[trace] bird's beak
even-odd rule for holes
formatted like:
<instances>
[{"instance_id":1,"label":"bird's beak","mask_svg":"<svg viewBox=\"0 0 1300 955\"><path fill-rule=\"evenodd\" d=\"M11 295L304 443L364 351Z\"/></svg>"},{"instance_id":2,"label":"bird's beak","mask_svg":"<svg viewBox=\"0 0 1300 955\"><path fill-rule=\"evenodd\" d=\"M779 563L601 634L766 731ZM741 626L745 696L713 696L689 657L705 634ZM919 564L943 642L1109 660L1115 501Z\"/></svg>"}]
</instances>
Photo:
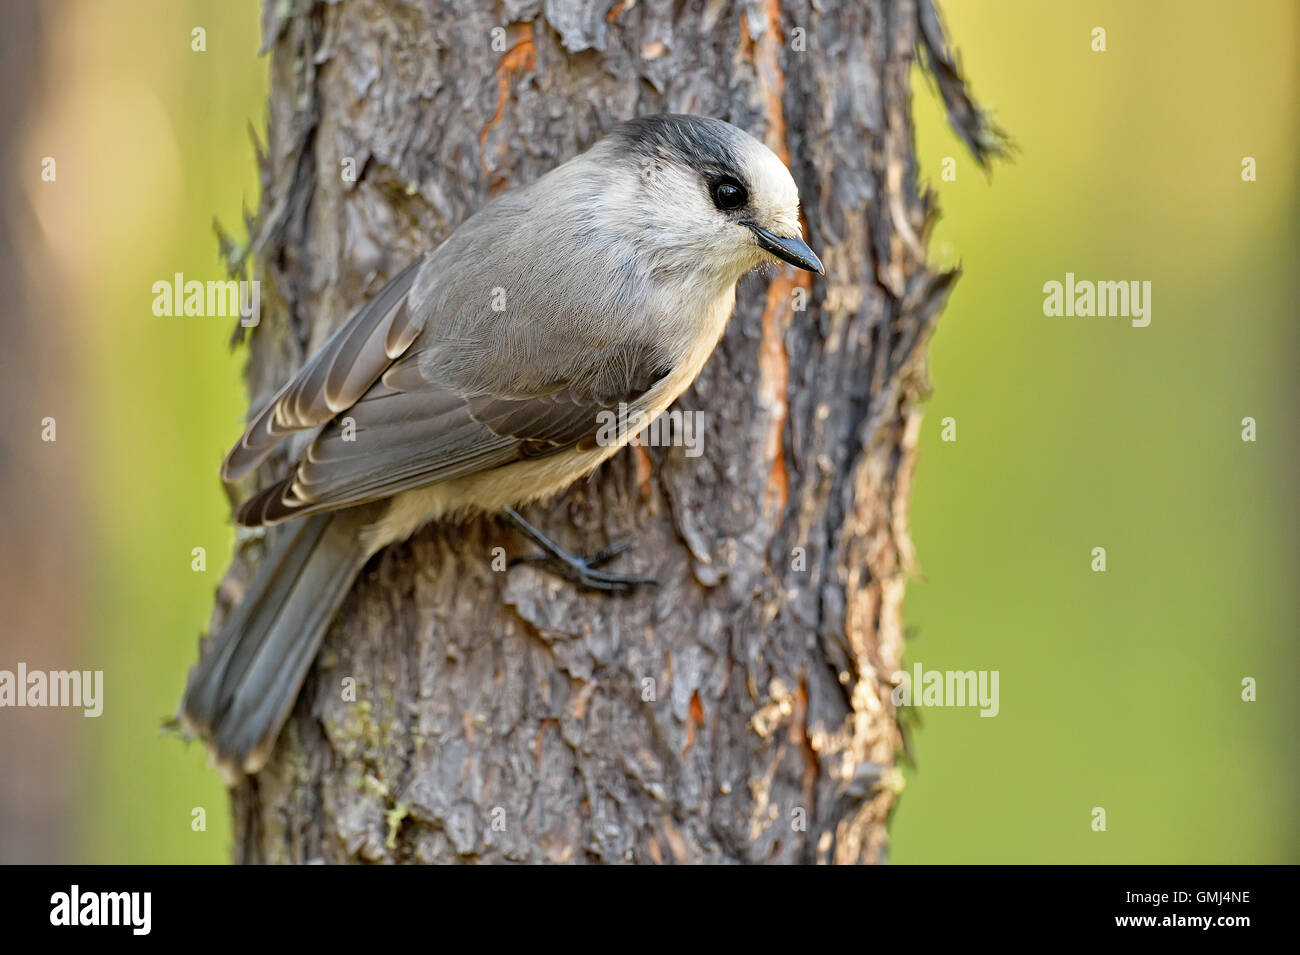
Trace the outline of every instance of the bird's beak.
<instances>
[{"instance_id":1,"label":"bird's beak","mask_svg":"<svg viewBox=\"0 0 1300 955\"><path fill-rule=\"evenodd\" d=\"M801 269L824 275L824 268L818 257L800 237L780 237L753 223L745 223L754 234L758 245L771 254Z\"/></svg>"}]
</instances>

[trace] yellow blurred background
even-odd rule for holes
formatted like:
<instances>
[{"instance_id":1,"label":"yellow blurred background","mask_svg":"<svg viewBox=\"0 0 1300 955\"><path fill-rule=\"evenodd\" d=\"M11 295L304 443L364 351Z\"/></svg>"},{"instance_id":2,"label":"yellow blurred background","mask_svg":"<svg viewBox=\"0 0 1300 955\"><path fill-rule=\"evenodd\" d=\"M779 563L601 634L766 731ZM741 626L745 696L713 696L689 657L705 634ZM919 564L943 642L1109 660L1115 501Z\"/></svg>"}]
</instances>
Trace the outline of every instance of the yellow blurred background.
<instances>
[{"instance_id":1,"label":"yellow blurred background","mask_svg":"<svg viewBox=\"0 0 1300 955\"><path fill-rule=\"evenodd\" d=\"M1292 0L1225 6L1216 2L1074 3L948 2L943 11L975 93L1019 143L1019 156L986 179L951 134L922 72L915 73L919 161L944 210L930 249L935 262L965 269L932 343L931 379L913 507L913 530L923 573L908 593L909 665L1000 671L1000 715L937 709L908 714L914 766L892 828L895 862L1295 862L1297 555L1294 497L1296 470L1297 133L1299 6ZM47 710L40 736L6 732L0 740L0 861L225 862L231 841L225 793L199 749L165 735L234 540L216 468L246 409L229 319L154 317L154 281L223 278L212 219L242 240L241 205L257 208L257 178L249 125L264 136L267 62L259 57L259 4L192 0L73 0L43 6L31 57L40 74L7 160L33 238L13 253L38 304L5 303L31 346L30 361L7 355L5 377L26 403L8 407L6 518L16 530L5 553L5 590L22 610L0 635L0 666L104 669L109 703L98 720ZM1077 277L1152 282L1152 324L1043 316L1043 283ZM39 442L39 418L57 417L57 443ZM50 554L39 551L55 524L67 532ZM1258 441L1241 441L1242 418L1257 420ZM1258 701L1241 701L1244 678L1258 680ZM56 158L57 180L41 181L42 158ZM1242 182L1244 156L1256 159L1258 181ZM1106 572L1089 569L1097 546L1107 548ZM1091 51L1093 28L1106 29L1106 52ZM955 158L956 181L940 180L943 157ZM1106 809L1107 832L1092 831L1093 808ZM951 417L958 440L941 441L941 420ZM206 570L193 570L193 548L205 548ZM191 49L199 26L207 49Z\"/></svg>"}]
</instances>

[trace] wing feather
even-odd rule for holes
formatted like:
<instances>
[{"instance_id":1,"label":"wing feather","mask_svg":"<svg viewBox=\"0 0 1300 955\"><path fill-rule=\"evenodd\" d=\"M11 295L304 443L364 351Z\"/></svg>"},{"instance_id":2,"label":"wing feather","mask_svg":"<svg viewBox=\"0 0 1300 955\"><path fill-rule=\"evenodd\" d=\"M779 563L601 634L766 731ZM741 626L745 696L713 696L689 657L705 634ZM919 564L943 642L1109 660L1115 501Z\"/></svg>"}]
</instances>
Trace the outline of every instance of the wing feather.
<instances>
[{"instance_id":1,"label":"wing feather","mask_svg":"<svg viewBox=\"0 0 1300 955\"><path fill-rule=\"evenodd\" d=\"M238 514L239 523L254 525L359 504L415 488L593 444L603 422L602 413L633 405L690 354L661 334L663 311L677 308L676 299L661 293L655 276L635 267L618 244L603 245L595 259L545 269L544 282L518 276L526 249L553 247L589 233L591 209L556 208L548 201L557 188L534 186L507 193L462 225L426 258L423 272L413 267L400 274L339 331L255 419L226 462L227 477L246 473L290 430L318 429L290 473L249 500ZM569 182L583 195L600 167L564 165L547 176ZM490 310L497 285L510 288L506 310Z\"/></svg>"},{"instance_id":2,"label":"wing feather","mask_svg":"<svg viewBox=\"0 0 1300 955\"><path fill-rule=\"evenodd\" d=\"M408 295L420 262L416 261L402 270L344 324L256 416L223 462L222 477L231 481L248 473L290 432L319 427L355 403L417 337L424 323L408 306Z\"/></svg>"},{"instance_id":3,"label":"wing feather","mask_svg":"<svg viewBox=\"0 0 1300 955\"><path fill-rule=\"evenodd\" d=\"M465 395L452 388L429 380L419 370L418 353L394 365L348 412L349 424L333 421L327 425L305 451L295 473L248 500L237 517L241 524L256 525L366 502L422 486L561 451L592 437L600 427L602 411L616 412L619 402L631 404L667 372L644 369L628 383L626 369L618 370L625 383L621 394L598 399L593 392L609 395L609 383L580 389L565 381L538 395Z\"/></svg>"}]
</instances>

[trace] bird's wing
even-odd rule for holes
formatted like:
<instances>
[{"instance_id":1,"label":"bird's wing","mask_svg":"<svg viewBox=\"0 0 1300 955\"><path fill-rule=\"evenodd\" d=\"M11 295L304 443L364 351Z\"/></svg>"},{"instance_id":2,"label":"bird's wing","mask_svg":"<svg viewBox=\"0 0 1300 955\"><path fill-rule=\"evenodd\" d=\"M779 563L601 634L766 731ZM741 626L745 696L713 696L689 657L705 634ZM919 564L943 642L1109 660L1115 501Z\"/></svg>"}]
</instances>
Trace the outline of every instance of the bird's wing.
<instances>
[{"instance_id":1,"label":"bird's wing","mask_svg":"<svg viewBox=\"0 0 1300 955\"><path fill-rule=\"evenodd\" d=\"M249 472L290 432L319 427L355 403L408 348L424 326L424 318L408 307L408 296L420 262L416 261L397 274L321 347L248 426L223 463L222 478L232 481Z\"/></svg>"},{"instance_id":2,"label":"bird's wing","mask_svg":"<svg viewBox=\"0 0 1300 955\"><path fill-rule=\"evenodd\" d=\"M621 355L614 361L595 360L581 382L558 381L523 392L515 388L471 389L432 378L415 351L392 366L349 410L328 424L307 448L293 473L247 501L237 517L240 524L253 526L378 499L417 487L542 456L594 440L609 411L621 422L627 409L669 371L652 360Z\"/></svg>"}]
</instances>

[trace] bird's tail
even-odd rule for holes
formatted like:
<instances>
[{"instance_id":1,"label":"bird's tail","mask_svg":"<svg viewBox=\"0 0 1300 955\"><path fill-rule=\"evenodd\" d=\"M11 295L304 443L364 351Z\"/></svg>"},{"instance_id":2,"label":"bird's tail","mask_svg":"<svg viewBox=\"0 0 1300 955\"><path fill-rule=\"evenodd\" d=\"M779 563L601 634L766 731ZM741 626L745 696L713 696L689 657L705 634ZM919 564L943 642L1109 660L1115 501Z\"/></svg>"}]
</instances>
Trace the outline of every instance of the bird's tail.
<instances>
[{"instance_id":1,"label":"bird's tail","mask_svg":"<svg viewBox=\"0 0 1300 955\"><path fill-rule=\"evenodd\" d=\"M204 644L198 664L191 670L180 710L182 724L205 739L213 759L231 785L241 773L252 774L262 769L293 706L329 624L368 557L360 533L370 515L367 507L304 518L284 528L254 576L240 605L226 618L218 633Z\"/></svg>"}]
</instances>

